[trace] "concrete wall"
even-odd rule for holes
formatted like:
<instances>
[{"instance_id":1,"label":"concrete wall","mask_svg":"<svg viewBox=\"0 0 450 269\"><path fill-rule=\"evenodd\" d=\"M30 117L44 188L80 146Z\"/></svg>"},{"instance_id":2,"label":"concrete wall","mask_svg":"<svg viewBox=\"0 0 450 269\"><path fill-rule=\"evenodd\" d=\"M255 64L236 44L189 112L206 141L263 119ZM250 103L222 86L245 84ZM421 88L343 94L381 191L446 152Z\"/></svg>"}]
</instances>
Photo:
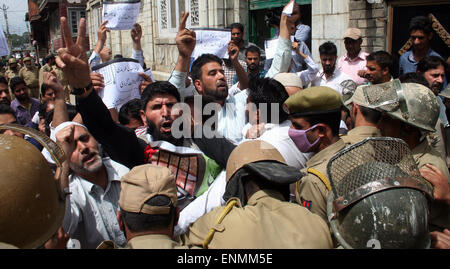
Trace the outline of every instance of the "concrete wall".
<instances>
[{"instance_id":1,"label":"concrete wall","mask_svg":"<svg viewBox=\"0 0 450 269\"><path fill-rule=\"evenodd\" d=\"M348 27L349 15L349 0L313 0L311 4L312 10L312 27L311 31L312 37L311 52L316 63L320 61L318 49L321 44L327 41L331 41L337 46L338 56L345 54L345 49L343 39L343 34Z\"/></svg>"},{"instance_id":2,"label":"concrete wall","mask_svg":"<svg viewBox=\"0 0 450 269\"><path fill-rule=\"evenodd\" d=\"M349 27L356 27L362 30L363 37L362 50L370 53L371 52L381 50L386 50L387 46L387 10L386 3L374 4L370 4L365 0L349 0L349 7L350 12L349 23Z\"/></svg>"},{"instance_id":3,"label":"concrete wall","mask_svg":"<svg viewBox=\"0 0 450 269\"><path fill-rule=\"evenodd\" d=\"M142 0L140 13L137 21L141 26L143 30L143 36L141 41L146 65L152 69L155 79L160 80L166 80L175 66L178 56L178 52L175 41L176 33L165 32L160 33L158 23L158 0ZM208 11L209 21L207 21L206 0L199 0L199 27L223 28L234 22L246 23L246 0L208 0ZM112 31L107 37L106 45L112 49L113 54L121 54L125 57L131 57L132 49L132 43L129 29L124 31ZM91 42L91 49L95 48L97 25L89 24L89 34ZM92 10L89 6L99 3L99 0L90 0L88 7L88 17L92 18L91 14Z\"/></svg>"}]
</instances>

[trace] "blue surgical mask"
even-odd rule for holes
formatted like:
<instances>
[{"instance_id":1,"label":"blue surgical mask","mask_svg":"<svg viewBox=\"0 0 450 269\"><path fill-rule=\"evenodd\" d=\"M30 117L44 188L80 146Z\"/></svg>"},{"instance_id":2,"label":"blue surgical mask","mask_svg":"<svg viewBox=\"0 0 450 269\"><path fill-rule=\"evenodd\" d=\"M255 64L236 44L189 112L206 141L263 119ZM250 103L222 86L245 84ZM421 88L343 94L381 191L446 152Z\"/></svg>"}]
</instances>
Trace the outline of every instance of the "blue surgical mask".
<instances>
[{"instance_id":1,"label":"blue surgical mask","mask_svg":"<svg viewBox=\"0 0 450 269\"><path fill-rule=\"evenodd\" d=\"M306 132L315 128L318 125L314 125L306 130L299 130L290 128L288 132L289 137L291 138L299 150L304 153L310 152L313 147L319 142L320 138L320 137L316 139L317 140L312 143L310 143L306 135Z\"/></svg>"}]
</instances>

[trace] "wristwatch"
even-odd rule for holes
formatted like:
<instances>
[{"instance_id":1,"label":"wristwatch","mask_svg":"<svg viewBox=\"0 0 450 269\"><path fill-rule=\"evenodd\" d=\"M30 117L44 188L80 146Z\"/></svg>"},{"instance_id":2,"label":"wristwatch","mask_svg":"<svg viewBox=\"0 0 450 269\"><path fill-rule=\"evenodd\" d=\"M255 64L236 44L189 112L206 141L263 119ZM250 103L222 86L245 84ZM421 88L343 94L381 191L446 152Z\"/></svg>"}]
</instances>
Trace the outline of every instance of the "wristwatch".
<instances>
[{"instance_id":1,"label":"wristwatch","mask_svg":"<svg viewBox=\"0 0 450 269\"><path fill-rule=\"evenodd\" d=\"M91 89L92 89L93 85L91 81L86 87L82 88L72 88L71 92L70 93L70 94L75 95L81 95L85 93Z\"/></svg>"}]
</instances>

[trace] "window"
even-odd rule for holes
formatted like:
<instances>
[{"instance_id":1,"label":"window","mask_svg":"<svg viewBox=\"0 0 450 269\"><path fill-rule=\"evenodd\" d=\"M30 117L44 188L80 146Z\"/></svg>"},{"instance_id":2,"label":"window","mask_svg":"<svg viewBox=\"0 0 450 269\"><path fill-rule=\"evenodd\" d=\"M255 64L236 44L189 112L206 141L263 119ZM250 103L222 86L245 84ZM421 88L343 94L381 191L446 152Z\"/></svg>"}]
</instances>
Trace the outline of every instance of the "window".
<instances>
[{"instance_id":1,"label":"window","mask_svg":"<svg viewBox=\"0 0 450 269\"><path fill-rule=\"evenodd\" d=\"M96 6L91 9L91 24L93 24L89 26L92 32L91 31L91 36L92 36L94 40L93 41L94 45L96 43L98 38L97 34L97 30L100 26L102 21L102 8L99 4L99 6Z\"/></svg>"},{"instance_id":2,"label":"window","mask_svg":"<svg viewBox=\"0 0 450 269\"><path fill-rule=\"evenodd\" d=\"M184 11L189 9L190 15L186 25L188 28L193 27L199 26L199 5L198 0L158 0L158 14L159 32L162 34L175 33L178 31L180 15Z\"/></svg>"},{"instance_id":3,"label":"window","mask_svg":"<svg viewBox=\"0 0 450 269\"><path fill-rule=\"evenodd\" d=\"M70 8L69 10L68 8L68 17L70 18L69 23L72 33L72 35L77 35L79 22L81 18L86 18L86 11L83 9L74 9Z\"/></svg>"}]
</instances>

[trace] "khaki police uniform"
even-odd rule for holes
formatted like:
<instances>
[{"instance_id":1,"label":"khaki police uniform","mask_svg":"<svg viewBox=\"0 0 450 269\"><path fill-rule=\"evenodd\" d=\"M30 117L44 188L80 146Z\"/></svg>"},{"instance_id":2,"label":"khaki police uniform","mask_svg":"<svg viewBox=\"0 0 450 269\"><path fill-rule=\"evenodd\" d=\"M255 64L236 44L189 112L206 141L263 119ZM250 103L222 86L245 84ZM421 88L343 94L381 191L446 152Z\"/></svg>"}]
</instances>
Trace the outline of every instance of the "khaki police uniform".
<instances>
[{"instance_id":1,"label":"khaki police uniform","mask_svg":"<svg viewBox=\"0 0 450 269\"><path fill-rule=\"evenodd\" d=\"M437 167L446 177L450 182L450 177L448 169L446 164L437 151L429 146L427 139L424 139L421 143L412 150L414 160L417 164L419 169L426 168L425 164L429 163ZM450 229L450 205L433 202L431 209L431 213L430 230L434 231L435 230L441 231L445 228Z\"/></svg>"},{"instance_id":2,"label":"khaki police uniform","mask_svg":"<svg viewBox=\"0 0 450 269\"><path fill-rule=\"evenodd\" d=\"M306 167L300 171L307 175L297 182L295 194L297 202L319 216L328 223L326 211L326 202L328 194L331 188L327 173L327 165L329 161L336 153L345 148L346 144L341 138L334 143L328 146L315 154L306 164ZM311 87L296 93L288 98L284 103L283 107L288 114L293 118L299 118L318 115L326 115L332 113L340 113L343 106L343 100L341 95L331 88L322 86Z\"/></svg>"},{"instance_id":3,"label":"khaki police uniform","mask_svg":"<svg viewBox=\"0 0 450 269\"><path fill-rule=\"evenodd\" d=\"M39 99L40 94L39 89L39 71L37 67L33 66L30 67L32 68L24 67L19 71L19 76L25 80L26 85L30 88L30 92L31 96L30 97Z\"/></svg>"},{"instance_id":4,"label":"khaki police uniform","mask_svg":"<svg viewBox=\"0 0 450 269\"><path fill-rule=\"evenodd\" d=\"M312 212L320 216L323 220L327 221L326 203L331 186L327 174L327 166L329 161L335 154L344 149L346 145L343 139L339 139L338 141L314 155L306 164L306 168L300 170L307 175L297 183L296 192L296 199L299 204L307 208Z\"/></svg>"},{"instance_id":5,"label":"khaki police uniform","mask_svg":"<svg viewBox=\"0 0 450 269\"><path fill-rule=\"evenodd\" d=\"M48 64L46 64L40 68L39 73L39 86L40 88L43 83L43 73L46 72L50 72L54 69Z\"/></svg>"},{"instance_id":6,"label":"khaki police uniform","mask_svg":"<svg viewBox=\"0 0 450 269\"><path fill-rule=\"evenodd\" d=\"M54 72L55 71L57 78L63 87L64 89L65 94L65 98L67 102L70 102L70 92L69 83L63 71L56 65L54 65L53 68Z\"/></svg>"},{"instance_id":7,"label":"khaki police uniform","mask_svg":"<svg viewBox=\"0 0 450 269\"><path fill-rule=\"evenodd\" d=\"M223 218L221 222L218 221L220 216L225 212L226 206L215 208L192 224L187 233L181 236L185 244L190 245L202 246L209 233L214 230L214 234L207 247L216 249L226 248L249 249L304 248L315 248L320 249L333 247L330 233L326 222L299 205L293 203L285 202L283 197L279 192L272 190L260 190L251 196L246 206L242 207L240 201L236 198L230 199L227 204L231 210Z\"/></svg>"},{"instance_id":8,"label":"khaki police uniform","mask_svg":"<svg viewBox=\"0 0 450 269\"><path fill-rule=\"evenodd\" d=\"M8 81L9 82L11 78L18 76L19 76L19 70L17 67L16 70L15 70L8 68L5 73L6 76Z\"/></svg>"},{"instance_id":9,"label":"khaki police uniform","mask_svg":"<svg viewBox=\"0 0 450 269\"><path fill-rule=\"evenodd\" d=\"M371 126L359 126L354 128L347 133L347 135L342 136L341 139L347 144L354 144L363 140L368 137L380 137L382 136L380 131L378 128Z\"/></svg>"}]
</instances>

